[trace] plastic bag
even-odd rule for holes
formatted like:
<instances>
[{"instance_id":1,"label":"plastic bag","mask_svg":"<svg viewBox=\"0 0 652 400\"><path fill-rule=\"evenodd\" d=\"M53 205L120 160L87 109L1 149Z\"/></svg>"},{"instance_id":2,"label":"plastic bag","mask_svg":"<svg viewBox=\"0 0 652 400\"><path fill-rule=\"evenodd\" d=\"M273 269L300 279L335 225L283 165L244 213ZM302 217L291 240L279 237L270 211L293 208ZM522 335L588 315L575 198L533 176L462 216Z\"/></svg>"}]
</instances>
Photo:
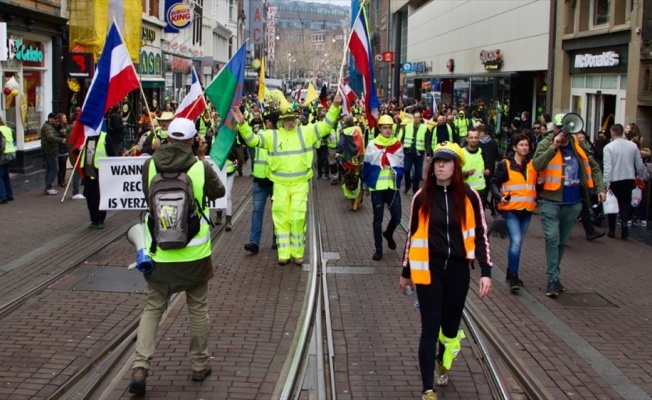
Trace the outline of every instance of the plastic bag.
<instances>
[{"instance_id":1,"label":"plastic bag","mask_svg":"<svg viewBox=\"0 0 652 400\"><path fill-rule=\"evenodd\" d=\"M619 212L619 208L617 199L615 195L610 191L607 192L605 203L604 201L603 206L603 213L606 214L616 214Z\"/></svg>"},{"instance_id":2,"label":"plastic bag","mask_svg":"<svg viewBox=\"0 0 652 400\"><path fill-rule=\"evenodd\" d=\"M631 204L633 207L637 207L640 203L642 199L642 191L640 187L635 187L632 191L632 195Z\"/></svg>"}]
</instances>

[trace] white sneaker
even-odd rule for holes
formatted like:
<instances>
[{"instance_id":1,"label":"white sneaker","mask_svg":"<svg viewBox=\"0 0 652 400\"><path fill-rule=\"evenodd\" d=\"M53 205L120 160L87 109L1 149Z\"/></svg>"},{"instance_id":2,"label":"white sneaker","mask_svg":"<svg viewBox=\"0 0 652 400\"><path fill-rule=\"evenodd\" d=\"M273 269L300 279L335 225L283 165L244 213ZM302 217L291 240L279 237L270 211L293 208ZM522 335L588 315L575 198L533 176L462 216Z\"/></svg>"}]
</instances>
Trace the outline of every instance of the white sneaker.
<instances>
[{"instance_id":1,"label":"white sneaker","mask_svg":"<svg viewBox=\"0 0 652 400\"><path fill-rule=\"evenodd\" d=\"M82 200L86 199L85 196L80 193L74 195L73 194L72 199L77 200Z\"/></svg>"},{"instance_id":2,"label":"white sneaker","mask_svg":"<svg viewBox=\"0 0 652 400\"><path fill-rule=\"evenodd\" d=\"M57 195L58 193L58 191L54 189L48 189L44 191L44 194L49 195Z\"/></svg>"}]
</instances>

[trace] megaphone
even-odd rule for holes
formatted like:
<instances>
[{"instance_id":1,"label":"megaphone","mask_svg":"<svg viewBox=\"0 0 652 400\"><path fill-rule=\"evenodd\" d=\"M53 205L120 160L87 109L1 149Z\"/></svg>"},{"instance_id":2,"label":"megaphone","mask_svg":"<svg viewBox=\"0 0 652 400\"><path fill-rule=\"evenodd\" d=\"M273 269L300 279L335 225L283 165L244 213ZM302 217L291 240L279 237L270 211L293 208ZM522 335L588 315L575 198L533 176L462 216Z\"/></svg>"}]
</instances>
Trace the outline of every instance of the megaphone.
<instances>
[{"instance_id":1,"label":"megaphone","mask_svg":"<svg viewBox=\"0 0 652 400\"><path fill-rule=\"evenodd\" d=\"M144 223L139 223L130 227L127 233L127 240L136 247L136 254L137 252L136 262L130 265L129 269L136 268L143 273L151 273L154 268L153 260L151 258L146 248L145 233L146 228Z\"/></svg>"},{"instance_id":2,"label":"megaphone","mask_svg":"<svg viewBox=\"0 0 652 400\"><path fill-rule=\"evenodd\" d=\"M575 113L568 113L563 117L562 122L562 127L565 132L573 134L578 132L582 130L584 125L583 119L579 114Z\"/></svg>"}]
</instances>

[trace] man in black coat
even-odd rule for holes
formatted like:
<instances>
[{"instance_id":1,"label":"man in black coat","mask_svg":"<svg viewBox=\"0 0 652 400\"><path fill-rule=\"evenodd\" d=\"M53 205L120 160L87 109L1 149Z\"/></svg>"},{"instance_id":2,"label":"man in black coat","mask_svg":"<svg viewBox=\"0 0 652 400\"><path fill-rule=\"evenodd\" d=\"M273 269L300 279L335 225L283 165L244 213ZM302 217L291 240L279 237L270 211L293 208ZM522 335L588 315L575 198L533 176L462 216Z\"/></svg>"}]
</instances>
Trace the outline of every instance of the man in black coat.
<instances>
[{"instance_id":1,"label":"man in black coat","mask_svg":"<svg viewBox=\"0 0 652 400\"><path fill-rule=\"evenodd\" d=\"M489 136L486 124L479 124L476 129L479 133L479 146L482 150L482 154L485 167L489 171L489 175L484 176L488 188L491 180L493 178L497 162L500 161L498 146L495 140ZM492 216L496 216L495 202L493 196L491 202L488 204L488 195L491 190L483 191L482 197L483 205L486 209L487 205L491 211Z\"/></svg>"}]
</instances>

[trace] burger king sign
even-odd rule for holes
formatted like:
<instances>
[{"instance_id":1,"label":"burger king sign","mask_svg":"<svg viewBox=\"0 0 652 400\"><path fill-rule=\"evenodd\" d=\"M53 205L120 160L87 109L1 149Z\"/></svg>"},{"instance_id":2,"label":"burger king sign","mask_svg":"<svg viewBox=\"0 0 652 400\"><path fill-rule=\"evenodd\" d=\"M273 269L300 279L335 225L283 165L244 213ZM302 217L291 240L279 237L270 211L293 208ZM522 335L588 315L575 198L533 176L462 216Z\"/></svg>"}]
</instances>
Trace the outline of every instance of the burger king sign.
<instances>
[{"instance_id":1,"label":"burger king sign","mask_svg":"<svg viewBox=\"0 0 652 400\"><path fill-rule=\"evenodd\" d=\"M165 28L165 32L174 33L189 26L192 22L193 16L193 7L189 4L179 2L175 2L176 0L166 0L166 5L165 20L167 24Z\"/></svg>"}]
</instances>

